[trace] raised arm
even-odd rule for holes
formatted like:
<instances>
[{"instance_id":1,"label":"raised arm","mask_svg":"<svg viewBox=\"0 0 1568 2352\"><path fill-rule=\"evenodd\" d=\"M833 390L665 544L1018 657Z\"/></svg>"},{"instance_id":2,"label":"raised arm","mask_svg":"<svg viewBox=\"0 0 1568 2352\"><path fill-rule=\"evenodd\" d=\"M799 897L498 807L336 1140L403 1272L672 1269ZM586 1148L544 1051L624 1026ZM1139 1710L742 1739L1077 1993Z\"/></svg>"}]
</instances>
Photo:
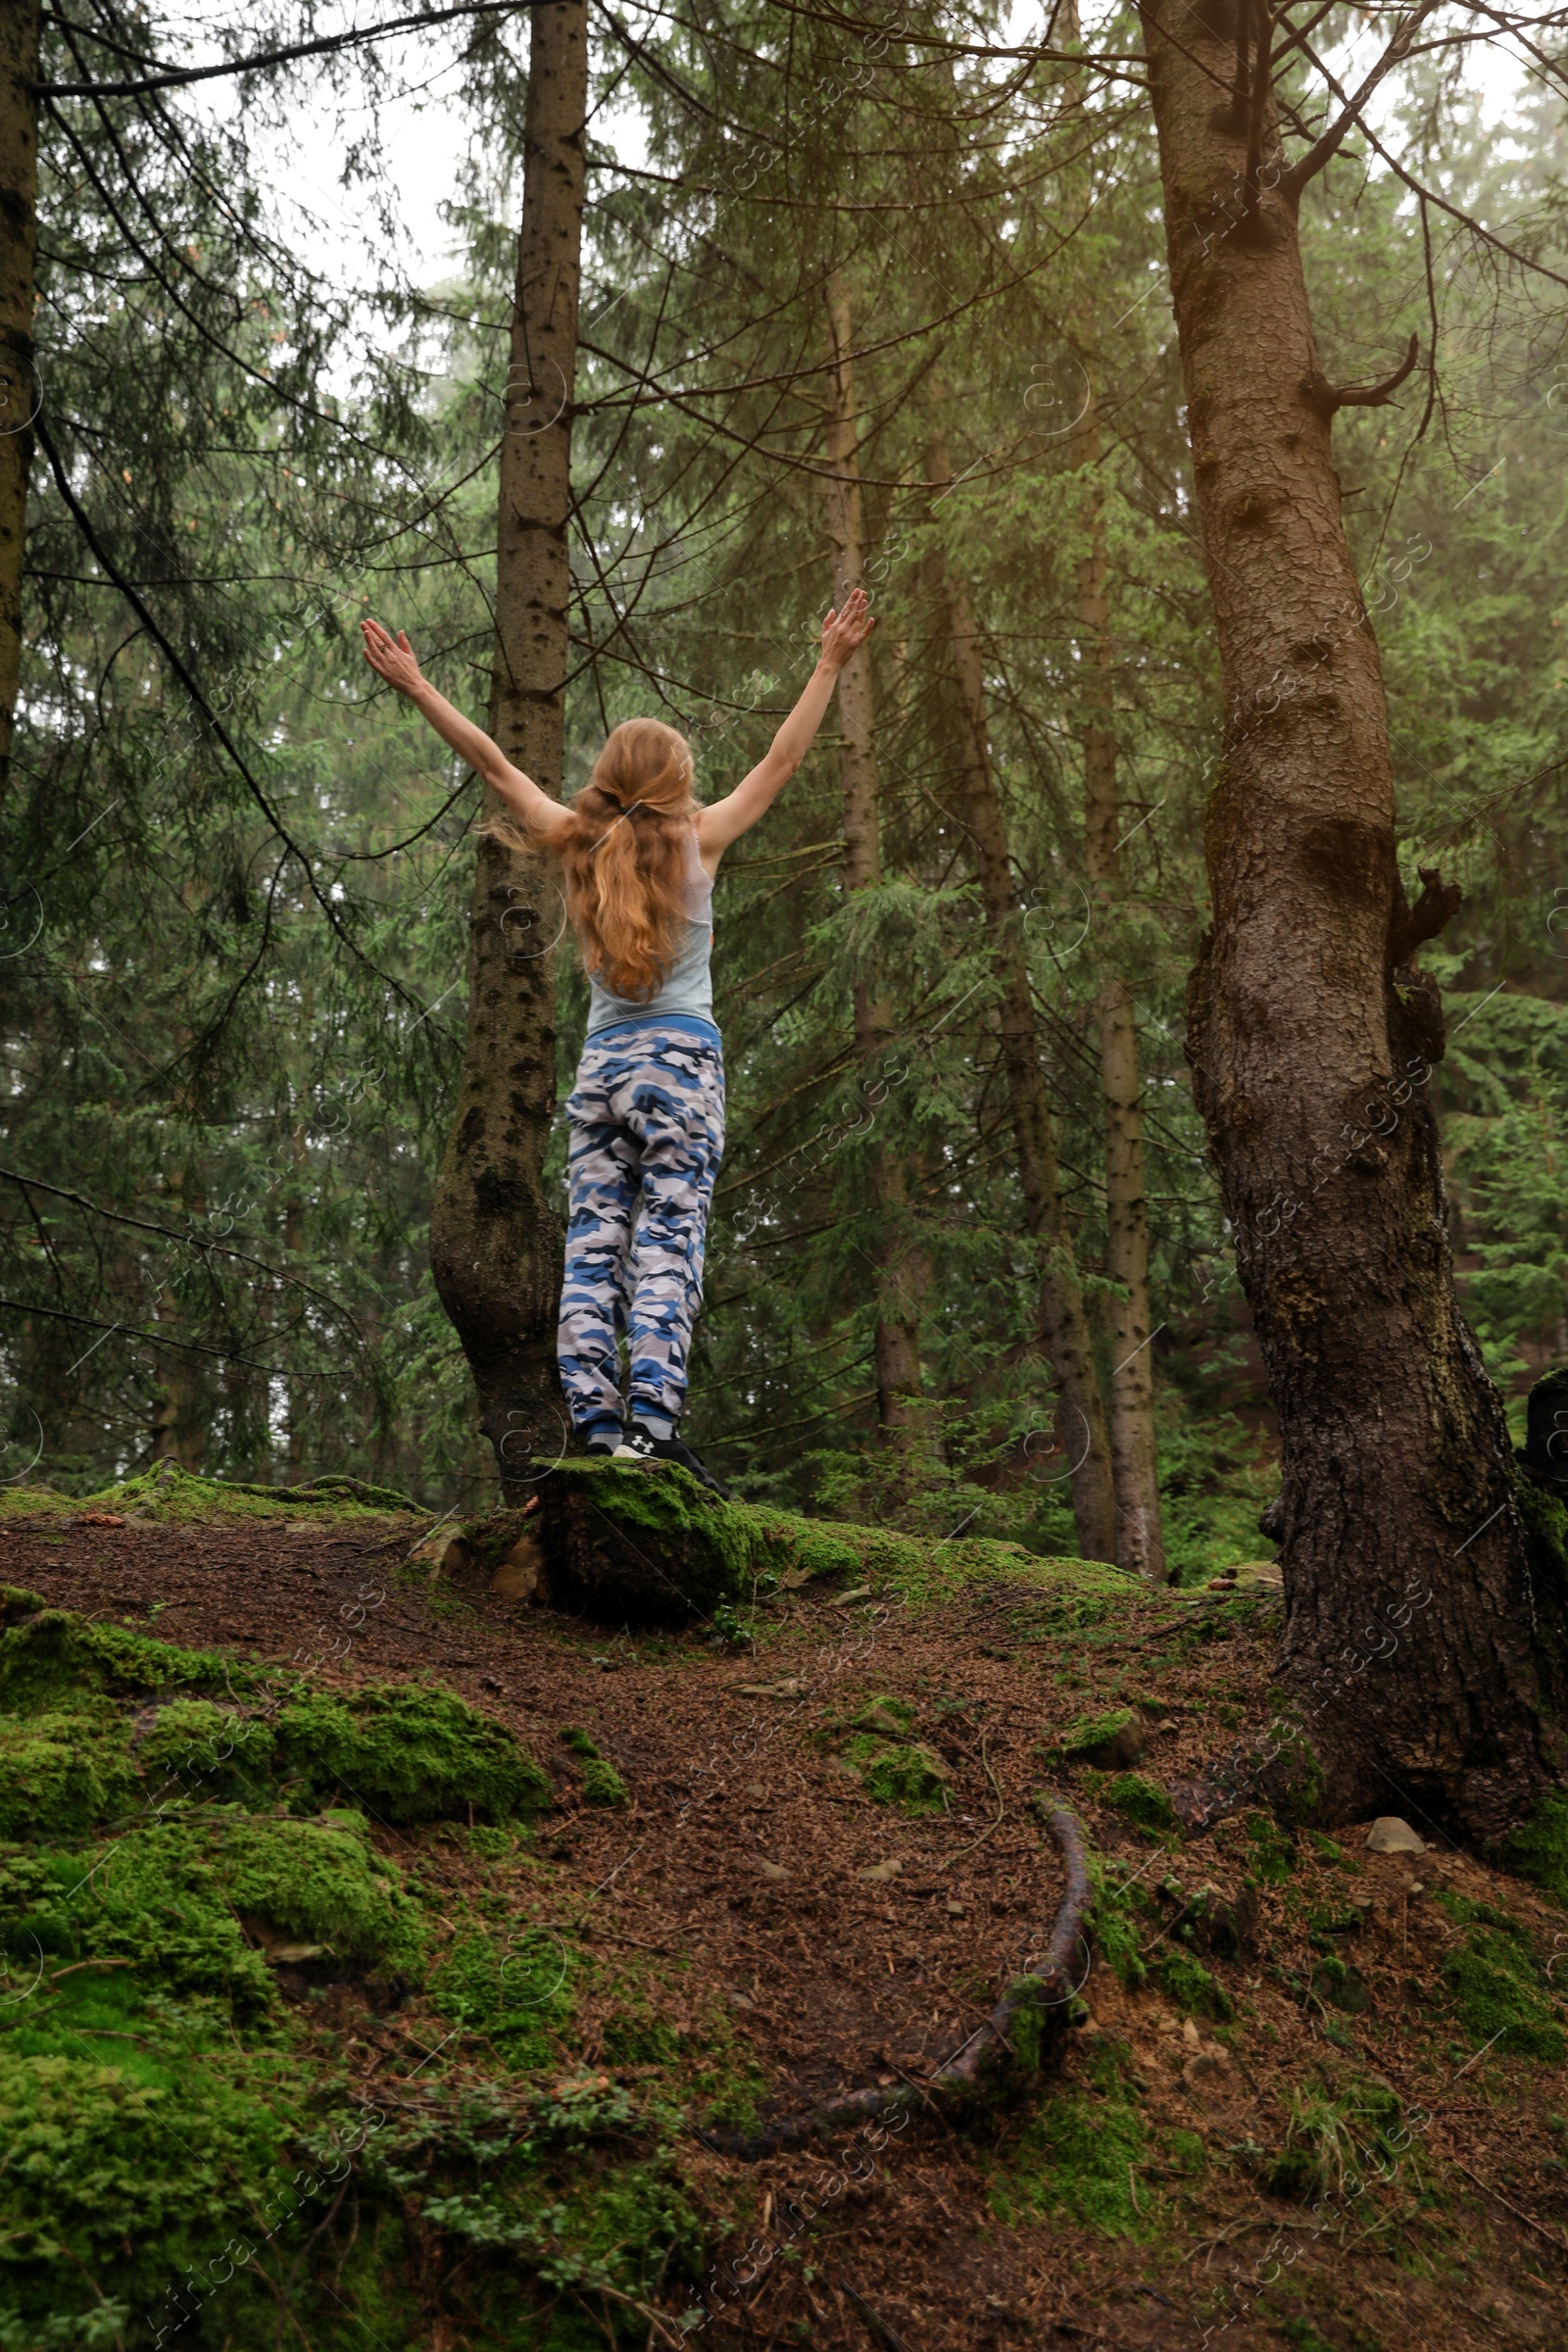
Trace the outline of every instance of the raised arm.
<instances>
[{"instance_id":1,"label":"raised arm","mask_svg":"<svg viewBox=\"0 0 1568 2352\"><path fill-rule=\"evenodd\" d=\"M875 627L862 589L855 588L839 612L830 611L822 626L820 658L803 693L777 732L765 757L727 797L702 809L697 826L700 852L710 872L724 850L759 821L799 767L817 731L843 667Z\"/></svg>"},{"instance_id":2,"label":"raised arm","mask_svg":"<svg viewBox=\"0 0 1568 2352\"><path fill-rule=\"evenodd\" d=\"M366 659L376 673L414 704L447 744L505 800L533 841L545 847L556 847L570 828L570 813L506 759L492 739L466 718L423 677L405 631L394 638L379 622L368 618L362 623Z\"/></svg>"}]
</instances>

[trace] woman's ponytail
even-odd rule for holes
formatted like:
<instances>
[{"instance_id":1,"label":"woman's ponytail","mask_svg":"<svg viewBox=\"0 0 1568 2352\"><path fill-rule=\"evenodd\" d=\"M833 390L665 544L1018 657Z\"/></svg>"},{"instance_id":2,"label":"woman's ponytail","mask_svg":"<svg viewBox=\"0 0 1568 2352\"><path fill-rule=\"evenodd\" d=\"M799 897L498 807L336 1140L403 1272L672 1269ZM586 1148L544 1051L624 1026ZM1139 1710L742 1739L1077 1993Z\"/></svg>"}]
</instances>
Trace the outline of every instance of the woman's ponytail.
<instances>
[{"instance_id":1,"label":"woman's ponytail","mask_svg":"<svg viewBox=\"0 0 1568 2352\"><path fill-rule=\"evenodd\" d=\"M689 865L688 838L694 816L692 754L680 733L654 718L624 721L612 731L572 809L572 829L562 846L567 906L589 972L616 996L635 1002L652 998L667 977L683 944Z\"/></svg>"}]
</instances>

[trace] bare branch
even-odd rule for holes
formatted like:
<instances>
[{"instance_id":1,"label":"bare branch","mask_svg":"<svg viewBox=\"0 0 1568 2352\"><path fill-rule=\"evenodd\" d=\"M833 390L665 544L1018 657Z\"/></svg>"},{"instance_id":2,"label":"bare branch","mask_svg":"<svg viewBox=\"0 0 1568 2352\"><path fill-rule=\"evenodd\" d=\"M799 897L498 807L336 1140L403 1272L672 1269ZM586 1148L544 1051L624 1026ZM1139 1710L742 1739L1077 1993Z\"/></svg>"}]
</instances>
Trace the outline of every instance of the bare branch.
<instances>
[{"instance_id":1,"label":"bare branch","mask_svg":"<svg viewBox=\"0 0 1568 2352\"><path fill-rule=\"evenodd\" d=\"M396 18L376 26L352 30L207 67L184 69L169 67L136 80L30 84L38 94L59 98L134 96L255 72L302 58L333 53L396 34L468 17L516 14L536 4L538 0L464 0L462 4ZM54 19L70 31L93 40L100 38L88 27Z\"/></svg>"},{"instance_id":2,"label":"bare branch","mask_svg":"<svg viewBox=\"0 0 1568 2352\"><path fill-rule=\"evenodd\" d=\"M1361 107L1388 73L1404 58L1422 22L1433 12L1439 0L1420 0L1409 18L1396 31L1382 55L1345 108L1340 118L1284 175L1279 183L1282 193L1292 200L1298 199L1305 185L1327 165L1353 127L1359 123Z\"/></svg>"},{"instance_id":3,"label":"bare branch","mask_svg":"<svg viewBox=\"0 0 1568 2352\"><path fill-rule=\"evenodd\" d=\"M1412 332L1405 356L1394 372L1374 385L1337 387L1330 385L1320 370L1311 372L1303 380L1303 389L1314 407L1326 416L1331 416L1342 407L1375 407L1387 405L1395 392L1406 379L1414 368L1419 353L1419 338Z\"/></svg>"}]
</instances>

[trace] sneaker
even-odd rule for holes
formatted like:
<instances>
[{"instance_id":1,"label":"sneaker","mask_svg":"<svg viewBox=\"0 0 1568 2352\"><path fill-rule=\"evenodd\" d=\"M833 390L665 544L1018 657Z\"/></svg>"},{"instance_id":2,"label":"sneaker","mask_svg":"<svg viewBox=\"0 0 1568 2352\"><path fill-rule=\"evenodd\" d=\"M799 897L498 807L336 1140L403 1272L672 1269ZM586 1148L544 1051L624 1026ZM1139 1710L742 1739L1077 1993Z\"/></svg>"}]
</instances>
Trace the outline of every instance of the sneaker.
<instances>
[{"instance_id":1,"label":"sneaker","mask_svg":"<svg viewBox=\"0 0 1568 2352\"><path fill-rule=\"evenodd\" d=\"M623 1446L624 1433L620 1423L600 1422L591 1429L584 1442L584 1450L590 1457L612 1458Z\"/></svg>"},{"instance_id":2,"label":"sneaker","mask_svg":"<svg viewBox=\"0 0 1568 2352\"><path fill-rule=\"evenodd\" d=\"M680 1464L722 1499L730 1499L729 1491L707 1467L676 1432L666 1439L656 1438L643 1426L633 1423L616 1449L616 1458L672 1460Z\"/></svg>"}]
</instances>

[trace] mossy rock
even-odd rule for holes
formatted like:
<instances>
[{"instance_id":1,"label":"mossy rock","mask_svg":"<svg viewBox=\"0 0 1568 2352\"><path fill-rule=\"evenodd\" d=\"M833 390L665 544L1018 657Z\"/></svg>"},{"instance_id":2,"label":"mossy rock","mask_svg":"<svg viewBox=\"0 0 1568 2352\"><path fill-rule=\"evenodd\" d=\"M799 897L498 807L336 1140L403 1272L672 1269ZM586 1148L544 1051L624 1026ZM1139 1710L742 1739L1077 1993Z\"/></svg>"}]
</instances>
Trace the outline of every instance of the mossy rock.
<instances>
[{"instance_id":1,"label":"mossy rock","mask_svg":"<svg viewBox=\"0 0 1568 2352\"><path fill-rule=\"evenodd\" d=\"M303 1486L278 1488L191 1474L168 1457L126 1479L87 1496L62 1496L43 1489L22 1490L29 1498L29 1515L63 1516L103 1509L168 1524L196 1523L220 1518L335 1520L356 1523L415 1513L420 1507L408 1496L345 1476L326 1476Z\"/></svg>"},{"instance_id":2,"label":"mossy rock","mask_svg":"<svg viewBox=\"0 0 1568 2352\"><path fill-rule=\"evenodd\" d=\"M951 1776L943 1759L924 1743L895 1741L872 1732L854 1735L842 1751L841 1759L876 1801L895 1804L906 1812L920 1814L944 1811L946 1786Z\"/></svg>"},{"instance_id":3,"label":"mossy rock","mask_svg":"<svg viewBox=\"0 0 1568 2352\"><path fill-rule=\"evenodd\" d=\"M368 1812L392 1824L473 1814L491 1822L548 1809L555 1796L549 1778L504 1727L484 1717L450 1690L430 1685L368 1685L349 1691L311 1691L291 1701L276 1718L279 1762L307 1790L320 1795L339 1788Z\"/></svg>"},{"instance_id":4,"label":"mossy rock","mask_svg":"<svg viewBox=\"0 0 1568 2352\"><path fill-rule=\"evenodd\" d=\"M1312 1966L1310 1978L1311 1991L1327 2005L1349 2015L1364 2014L1372 2006L1372 1992L1364 1978L1352 1963L1335 1952L1317 1956Z\"/></svg>"},{"instance_id":5,"label":"mossy rock","mask_svg":"<svg viewBox=\"0 0 1568 2352\"><path fill-rule=\"evenodd\" d=\"M189 1650L154 1640L128 1628L93 1622L66 1609L40 1608L31 1612L18 1611L0 1636L0 1708L11 1714L31 1715L50 1710L72 1695L94 1692L116 1697L144 1696L178 1689L252 1690L258 1686L258 1673L220 1653Z\"/></svg>"},{"instance_id":6,"label":"mossy rock","mask_svg":"<svg viewBox=\"0 0 1568 2352\"><path fill-rule=\"evenodd\" d=\"M188 2066L147 2058L134 2068L98 2057L118 2046L109 2040L87 2062L80 2053L37 2054L0 2042L0 2135L8 2150L5 2340L17 2346L65 2348L178 2342L177 2330L194 2316L184 2281L199 2278L220 2305L224 2334L207 2341L257 2344L270 2341L275 2291L238 2252L258 2242L258 2216L291 2211L290 2180L301 2178L289 2136L308 2110L305 2075L277 2066L265 2095L249 2079L254 2063L216 2048Z\"/></svg>"},{"instance_id":7,"label":"mossy rock","mask_svg":"<svg viewBox=\"0 0 1568 2352\"><path fill-rule=\"evenodd\" d=\"M180 1796L208 1801L270 1800L273 1790L276 1735L267 1717L201 1697L181 1696L159 1706L148 1724L139 1726L134 1741L136 1760L146 1780L149 1798L167 1802Z\"/></svg>"},{"instance_id":8,"label":"mossy rock","mask_svg":"<svg viewBox=\"0 0 1568 2352\"><path fill-rule=\"evenodd\" d=\"M906 1702L885 1694L877 1694L868 1699L852 1719L852 1730L880 1734L897 1739L906 1739L914 1722L914 1709Z\"/></svg>"},{"instance_id":9,"label":"mossy rock","mask_svg":"<svg viewBox=\"0 0 1568 2352\"><path fill-rule=\"evenodd\" d=\"M1067 1759L1113 1771L1133 1766L1143 1758L1147 1748L1147 1734L1141 1715L1132 1707L1119 1707L1075 1722L1059 1735L1057 1743Z\"/></svg>"},{"instance_id":10,"label":"mossy rock","mask_svg":"<svg viewBox=\"0 0 1568 2352\"><path fill-rule=\"evenodd\" d=\"M630 1797L624 1782L612 1764L606 1758L586 1732L576 1727L566 1727L562 1734L563 1740L581 1761L581 1775L584 1796L589 1804L609 1809L622 1809L630 1803Z\"/></svg>"},{"instance_id":11,"label":"mossy rock","mask_svg":"<svg viewBox=\"0 0 1568 2352\"><path fill-rule=\"evenodd\" d=\"M0 1838L11 1840L80 1836L108 1814L128 1809L140 1793L141 1784L130 1755L127 1725L111 1703L99 1702L95 1707L0 1719Z\"/></svg>"},{"instance_id":12,"label":"mossy rock","mask_svg":"<svg viewBox=\"0 0 1568 2352\"><path fill-rule=\"evenodd\" d=\"M1121 1774L1103 1790L1104 1800L1136 1827L1156 1834L1166 1834L1176 1831L1177 1821L1169 1799L1164 1790L1142 1775L1129 1771Z\"/></svg>"},{"instance_id":13,"label":"mossy rock","mask_svg":"<svg viewBox=\"0 0 1568 2352\"><path fill-rule=\"evenodd\" d=\"M213 1806L196 1818L146 1819L107 1843L32 1856L13 1854L0 1861L0 1890L13 1950L122 1968L166 1990L219 1996L243 2018L264 2012L273 2000L273 1983L262 1949L292 1939L318 1945L342 1964L401 1972L416 1968L422 1949L421 1917L396 1872L370 1845L364 1817L342 1813L308 1822Z\"/></svg>"}]
</instances>

